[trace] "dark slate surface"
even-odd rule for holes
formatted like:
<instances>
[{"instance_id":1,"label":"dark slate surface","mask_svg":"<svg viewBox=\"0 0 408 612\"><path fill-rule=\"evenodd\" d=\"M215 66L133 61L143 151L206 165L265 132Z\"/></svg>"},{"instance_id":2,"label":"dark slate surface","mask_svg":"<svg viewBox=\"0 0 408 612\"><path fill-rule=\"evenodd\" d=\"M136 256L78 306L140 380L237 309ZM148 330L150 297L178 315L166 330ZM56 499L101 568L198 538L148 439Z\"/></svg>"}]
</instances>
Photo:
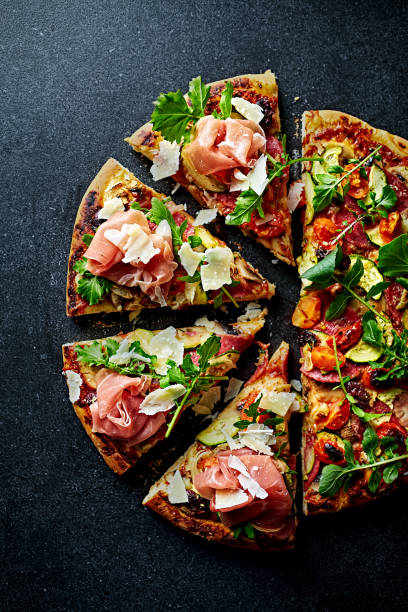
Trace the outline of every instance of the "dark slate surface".
<instances>
[{"instance_id":1,"label":"dark slate surface","mask_svg":"<svg viewBox=\"0 0 408 612\"><path fill-rule=\"evenodd\" d=\"M194 610L221 609L250 610L289 610L402 609L406 606L407 500L406 490L361 511L301 521L296 551L279 555L248 554L218 547L182 533L139 505L151 479L185 447L201 423L185 418L177 448L173 439L121 480L109 471L85 435L70 406L62 377L60 347L63 342L108 334L118 327L100 327L92 321L69 321L64 314L65 270L72 226L80 196L106 158L113 155L149 183L148 166L134 155L122 139L147 119L157 94L179 87L185 89L190 78L201 73L206 80L272 68L279 75L281 111L291 151L300 149L295 127L304 108L340 108L407 138L407 41L408 5L404 2L281 2L149 1L51 2L2 0L1 120L2 272L3 367L2 442L3 498L3 609L110 610ZM282 264L272 265L264 249L247 240L243 251L279 288L263 338L277 345L281 337L296 339L288 323L297 292L296 274ZM197 312L143 316L140 322L151 327L194 320ZM229 230L226 238L236 242L240 233ZM181 190L175 200L192 202Z\"/></svg>"}]
</instances>

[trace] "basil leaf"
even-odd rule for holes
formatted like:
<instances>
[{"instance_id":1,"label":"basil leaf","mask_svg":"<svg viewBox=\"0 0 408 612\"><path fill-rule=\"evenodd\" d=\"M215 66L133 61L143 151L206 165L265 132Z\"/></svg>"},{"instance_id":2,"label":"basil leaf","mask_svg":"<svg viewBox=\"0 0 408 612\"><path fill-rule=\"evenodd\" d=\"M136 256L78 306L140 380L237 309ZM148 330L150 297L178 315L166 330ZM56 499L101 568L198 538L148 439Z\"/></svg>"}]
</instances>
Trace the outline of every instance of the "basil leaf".
<instances>
[{"instance_id":1,"label":"basil leaf","mask_svg":"<svg viewBox=\"0 0 408 612\"><path fill-rule=\"evenodd\" d=\"M385 276L393 277L408 274L408 234L402 234L389 243L383 246L379 250L378 263L378 267Z\"/></svg>"},{"instance_id":2,"label":"basil leaf","mask_svg":"<svg viewBox=\"0 0 408 612\"><path fill-rule=\"evenodd\" d=\"M325 320L330 321L341 316L345 310L348 302L352 297L348 292L344 290L336 295L335 299L331 303L327 309L325 315Z\"/></svg>"},{"instance_id":3,"label":"basil leaf","mask_svg":"<svg viewBox=\"0 0 408 612\"><path fill-rule=\"evenodd\" d=\"M198 236L194 235L190 235L189 237L188 235L188 241L192 249L193 248L203 245L202 244L202 239Z\"/></svg>"},{"instance_id":4,"label":"basil leaf","mask_svg":"<svg viewBox=\"0 0 408 612\"><path fill-rule=\"evenodd\" d=\"M381 207L389 211L393 208L397 200L397 195L393 188L389 185L384 185L381 196L375 202L376 208Z\"/></svg>"}]
</instances>

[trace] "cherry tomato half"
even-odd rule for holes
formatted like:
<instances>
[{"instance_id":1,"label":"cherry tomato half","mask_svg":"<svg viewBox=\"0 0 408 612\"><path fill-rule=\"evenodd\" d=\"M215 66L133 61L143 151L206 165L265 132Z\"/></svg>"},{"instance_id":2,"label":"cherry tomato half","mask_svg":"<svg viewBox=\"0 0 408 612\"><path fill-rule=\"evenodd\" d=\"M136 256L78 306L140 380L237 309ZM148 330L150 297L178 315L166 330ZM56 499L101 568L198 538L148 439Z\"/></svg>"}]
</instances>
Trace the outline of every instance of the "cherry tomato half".
<instances>
[{"instance_id":1,"label":"cherry tomato half","mask_svg":"<svg viewBox=\"0 0 408 612\"><path fill-rule=\"evenodd\" d=\"M348 326L342 327L335 335L337 348L342 351L346 350L358 342L362 334L362 324L358 319L356 322ZM331 338L328 343L331 347L333 344Z\"/></svg>"},{"instance_id":2,"label":"cherry tomato half","mask_svg":"<svg viewBox=\"0 0 408 612\"><path fill-rule=\"evenodd\" d=\"M396 235L399 231L401 223L400 224L401 218L399 212L395 211L389 214L387 218L382 218L379 225L379 229L381 236L386 243L391 242Z\"/></svg>"},{"instance_id":3,"label":"cherry tomato half","mask_svg":"<svg viewBox=\"0 0 408 612\"><path fill-rule=\"evenodd\" d=\"M327 244L336 236L338 227L328 218L324 217L320 217L315 220L313 227L313 231L316 238L319 244L323 243Z\"/></svg>"},{"instance_id":4,"label":"cherry tomato half","mask_svg":"<svg viewBox=\"0 0 408 612\"><path fill-rule=\"evenodd\" d=\"M330 434L326 437L323 435L315 442L314 447L315 453L318 458L321 462L326 464L343 465L345 464L345 459L343 450L335 441L331 439Z\"/></svg>"},{"instance_id":5,"label":"cherry tomato half","mask_svg":"<svg viewBox=\"0 0 408 612\"><path fill-rule=\"evenodd\" d=\"M348 193L350 196L356 199L364 199L368 192L368 180L361 176L360 172L360 168L351 173L342 183L344 187L349 181L350 187ZM344 167L345 174L346 173L351 170L356 164L352 163L348 164Z\"/></svg>"},{"instance_id":6,"label":"cherry tomato half","mask_svg":"<svg viewBox=\"0 0 408 612\"><path fill-rule=\"evenodd\" d=\"M389 422L380 424L376 431L378 438L389 437L387 436L394 437L400 443L402 443L407 435L407 431L400 425L394 422Z\"/></svg>"},{"instance_id":7,"label":"cherry tomato half","mask_svg":"<svg viewBox=\"0 0 408 612\"><path fill-rule=\"evenodd\" d=\"M311 353L311 359L314 366L324 371L330 371L336 369L336 360L334 350L329 346L322 346L314 347ZM344 365L346 361L346 359L343 354L337 351L337 355L340 367Z\"/></svg>"},{"instance_id":8,"label":"cherry tomato half","mask_svg":"<svg viewBox=\"0 0 408 612\"><path fill-rule=\"evenodd\" d=\"M319 322L321 314L321 299L316 296L309 295L301 298L298 303L292 316L292 322L294 326L304 329L309 329L316 325Z\"/></svg>"},{"instance_id":9,"label":"cherry tomato half","mask_svg":"<svg viewBox=\"0 0 408 612\"><path fill-rule=\"evenodd\" d=\"M344 400L341 405L334 409L330 411L329 418L325 425L325 428L334 431L339 429L344 426L350 417L350 405L348 400Z\"/></svg>"}]
</instances>

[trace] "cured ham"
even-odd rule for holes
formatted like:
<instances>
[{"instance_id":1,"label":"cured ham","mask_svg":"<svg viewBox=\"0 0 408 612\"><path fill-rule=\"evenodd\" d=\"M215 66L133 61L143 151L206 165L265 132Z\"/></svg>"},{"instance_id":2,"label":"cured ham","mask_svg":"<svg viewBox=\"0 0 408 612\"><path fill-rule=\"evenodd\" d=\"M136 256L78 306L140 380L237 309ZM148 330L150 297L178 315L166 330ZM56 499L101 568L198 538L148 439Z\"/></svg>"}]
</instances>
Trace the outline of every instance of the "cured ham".
<instances>
[{"instance_id":1,"label":"cured ham","mask_svg":"<svg viewBox=\"0 0 408 612\"><path fill-rule=\"evenodd\" d=\"M339 377L336 371L329 372L323 372L318 368L314 368L308 371L303 364L300 370L304 375L313 380L317 382L326 383L339 383ZM355 378L361 374L362 367L348 360L347 360L345 364L341 369L342 376L345 377Z\"/></svg>"},{"instance_id":2,"label":"cured ham","mask_svg":"<svg viewBox=\"0 0 408 612\"><path fill-rule=\"evenodd\" d=\"M150 380L143 377L128 377L106 369L102 369L96 374L97 392L97 401L90 406L92 418L92 431L99 433L103 433L114 439L126 440L129 445L140 443L154 435L165 422L165 417L163 411L151 416L139 412L139 408L149 388Z\"/></svg>"},{"instance_id":3,"label":"cured ham","mask_svg":"<svg viewBox=\"0 0 408 612\"><path fill-rule=\"evenodd\" d=\"M278 469L274 460L271 456L259 454L247 448L235 450L228 450L219 452L216 457L217 461L194 476L193 481L194 486L201 496L211 500L210 507L212 511L219 511L222 522L227 526L232 526L256 518L260 524L264 523L264 528L278 528L290 512L292 507L292 501L282 475ZM247 499L225 509L216 506L216 494L218 490L236 491L243 490L246 494ZM232 456L238 458L239 462L230 461ZM249 482L246 489L244 482ZM243 469L238 469L241 463ZM254 486L250 486L251 481Z\"/></svg>"},{"instance_id":4,"label":"cured ham","mask_svg":"<svg viewBox=\"0 0 408 612\"><path fill-rule=\"evenodd\" d=\"M138 287L153 300L165 305L170 283L178 264L174 261L171 230L167 221L162 221L153 233L150 228L147 219L140 211L130 210L116 213L99 227L90 245L84 255L87 259L87 269L93 274L102 276L120 285L131 287Z\"/></svg>"},{"instance_id":5,"label":"cured ham","mask_svg":"<svg viewBox=\"0 0 408 612\"><path fill-rule=\"evenodd\" d=\"M225 170L241 167L248 168L253 167L260 154L264 152L266 140L264 131L258 124L249 120L232 119L220 120L210 115L202 118L197 122L194 141L184 147L184 151L199 174L208 175Z\"/></svg>"}]
</instances>

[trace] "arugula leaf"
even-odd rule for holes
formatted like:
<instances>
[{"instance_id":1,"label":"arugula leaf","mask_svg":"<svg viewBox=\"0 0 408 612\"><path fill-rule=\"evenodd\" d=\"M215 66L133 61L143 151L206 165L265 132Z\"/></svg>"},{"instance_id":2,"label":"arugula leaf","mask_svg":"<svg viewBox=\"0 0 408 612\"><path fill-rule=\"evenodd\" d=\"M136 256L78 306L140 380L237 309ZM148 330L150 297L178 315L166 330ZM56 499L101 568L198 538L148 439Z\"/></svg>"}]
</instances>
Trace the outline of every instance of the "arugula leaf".
<instances>
[{"instance_id":1,"label":"arugula leaf","mask_svg":"<svg viewBox=\"0 0 408 612\"><path fill-rule=\"evenodd\" d=\"M330 464L323 468L320 480L319 487L319 494L325 497L334 497L343 485L347 475L347 471L344 467Z\"/></svg>"},{"instance_id":2,"label":"arugula leaf","mask_svg":"<svg viewBox=\"0 0 408 612\"><path fill-rule=\"evenodd\" d=\"M375 199L375 204L376 208L382 208L389 211L393 208L397 200L397 195L393 188L389 185L384 185L381 196L376 200Z\"/></svg>"},{"instance_id":3,"label":"arugula leaf","mask_svg":"<svg viewBox=\"0 0 408 612\"><path fill-rule=\"evenodd\" d=\"M362 262L360 257L357 258L353 266L348 271L343 280L343 283L346 287L351 288L355 286L360 280L364 274L364 270Z\"/></svg>"},{"instance_id":4,"label":"arugula leaf","mask_svg":"<svg viewBox=\"0 0 408 612\"><path fill-rule=\"evenodd\" d=\"M382 281L371 287L366 296L367 299L375 298L375 296L379 296L391 283L387 281ZM398 278L397 281L398 283Z\"/></svg>"},{"instance_id":5,"label":"arugula leaf","mask_svg":"<svg viewBox=\"0 0 408 612\"><path fill-rule=\"evenodd\" d=\"M375 454L374 454L379 442L379 439L376 433L371 427L367 427L364 432L362 442L363 449L367 455L371 463L374 463L376 460Z\"/></svg>"},{"instance_id":6,"label":"arugula leaf","mask_svg":"<svg viewBox=\"0 0 408 612\"><path fill-rule=\"evenodd\" d=\"M314 284L307 289L324 289L336 282L333 278L334 273L341 261L343 256L341 245L339 243L334 251L333 250L324 258L301 275L301 278L309 280Z\"/></svg>"},{"instance_id":7,"label":"arugula leaf","mask_svg":"<svg viewBox=\"0 0 408 612\"><path fill-rule=\"evenodd\" d=\"M183 245L182 234L182 226L178 227L172 215L165 205L163 201L155 197L152 197L151 204L151 210L149 214L149 220L158 225L162 220L166 220L169 224L172 234L173 245L176 247Z\"/></svg>"},{"instance_id":8,"label":"arugula leaf","mask_svg":"<svg viewBox=\"0 0 408 612\"><path fill-rule=\"evenodd\" d=\"M408 279L402 277L398 277L397 279L396 277L396 282L400 284L406 289L408 290Z\"/></svg>"},{"instance_id":9,"label":"arugula leaf","mask_svg":"<svg viewBox=\"0 0 408 612\"><path fill-rule=\"evenodd\" d=\"M103 347L101 343L97 341L93 341L90 345L79 346L75 348L77 355L79 360L94 366L104 365L106 361L106 356L103 350Z\"/></svg>"},{"instance_id":10,"label":"arugula leaf","mask_svg":"<svg viewBox=\"0 0 408 612\"><path fill-rule=\"evenodd\" d=\"M214 297L213 304L214 308L218 308L222 306L223 300L223 293L221 292Z\"/></svg>"},{"instance_id":11,"label":"arugula leaf","mask_svg":"<svg viewBox=\"0 0 408 612\"><path fill-rule=\"evenodd\" d=\"M232 102L231 102L233 95L233 87L232 82L228 81L221 95L219 105L221 113L214 112L213 115L220 119L225 119L231 116L232 108Z\"/></svg>"},{"instance_id":12,"label":"arugula leaf","mask_svg":"<svg viewBox=\"0 0 408 612\"><path fill-rule=\"evenodd\" d=\"M408 234L402 234L389 243L383 246L379 249L378 262L378 267L385 276L392 277L408 274Z\"/></svg>"},{"instance_id":13,"label":"arugula leaf","mask_svg":"<svg viewBox=\"0 0 408 612\"><path fill-rule=\"evenodd\" d=\"M197 271L191 276L188 275L186 276L177 277L177 280L180 281L190 283L196 283L200 281L201 279L201 275L199 270L195 270Z\"/></svg>"},{"instance_id":14,"label":"arugula leaf","mask_svg":"<svg viewBox=\"0 0 408 612\"><path fill-rule=\"evenodd\" d=\"M182 366L181 366L187 377L192 377L198 373L200 368L196 365L195 365L190 354L188 353L184 356L183 361Z\"/></svg>"},{"instance_id":15,"label":"arugula leaf","mask_svg":"<svg viewBox=\"0 0 408 612\"><path fill-rule=\"evenodd\" d=\"M348 466L353 465L357 464L356 463L354 455L354 451L351 442L348 440L344 440L345 458Z\"/></svg>"},{"instance_id":16,"label":"arugula leaf","mask_svg":"<svg viewBox=\"0 0 408 612\"><path fill-rule=\"evenodd\" d=\"M386 484L390 484L396 480L398 478L399 474L399 469L401 468L402 464L401 462L395 462L397 463L390 464L386 466L385 467L383 471L383 478Z\"/></svg>"},{"instance_id":17,"label":"arugula leaf","mask_svg":"<svg viewBox=\"0 0 408 612\"><path fill-rule=\"evenodd\" d=\"M95 276L87 274L78 280L77 285L77 291L91 306L99 303L107 292L109 292L113 283L107 279L99 276Z\"/></svg>"},{"instance_id":18,"label":"arugula leaf","mask_svg":"<svg viewBox=\"0 0 408 612\"><path fill-rule=\"evenodd\" d=\"M381 474L378 470L374 469L371 474L368 483L368 488L370 492L374 494L377 491L381 481Z\"/></svg>"},{"instance_id":19,"label":"arugula leaf","mask_svg":"<svg viewBox=\"0 0 408 612\"><path fill-rule=\"evenodd\" d=\"M374 316L371 312L366 312L363 317L362 321L363 327L363 341L371 345L376 347L381 348L383 341L383 334L379 327L377 322Z\"/></svg>"},{"instance_id":20,"label":"arugula leaf","mask_svg":"<svg viewBox=\"0 0 408 612\"><path fill-rule=\"evenodd\" d=\"M188 241L192 249L193 248L203 245L202 244L202 240L199 236L193 235L189 235L188 237Z\"/></svg>"},{"instance_id":21,"label":"arugula leaf","mask_svg":"<svg viewBox=\"0 0 408 612\"><path fill-rule=\"evenodd\" d=\"M254 539L255 537L255 531L251 523L249 522L243 526L244 531L246 535L249 539Z\"/></svg>"},{"instance_id":22,"label":"arugula leaf","mask_svg":"<svg viewBox=\"0 0 408 612\"><path fill-rule=\"evenodd\" d=\"M234 539L238 539L242 531L242 526L239 526L234 530L233 535Z\"/></svg>"},{"instance_id":23,"label":"arugula leaf","mask_svg":"<svg viewBox=\"0 0 408 612\"><path fill-rule=\"evenodd\" d=\"M327 309L325 315L325 320L330 321L341 316L345 310L347 305L349 301L352 297L345 289L338 294L336 296Z\"/></svg>"},{"instance_id":24,"label":"arugula leaf","mask_svg":"<svg viewBox=\"0 0 408 612\"><path fill-rule=\"evenodd\" d=\"M130 209L137 210L138 210L145 213L146 212L150 212L150 209L146 208L143 208L140 203L135 200L135 201L130 204Z\"/></svg>"},{"instance_id":25,"label":"arugula leaf","mask_svg":"<svg viewBox=\"0 0 408 612\"><path fill-rule=\"evenodd\" d=\"M83 235L82 240L88 247L91 243L94 237L94 235L86 233L86 234Z\"/></svg>"},{"instance_id":26,"label":"arugula leaf","mask_svg":"<svg viewBox=\"0 0 408 612\"><path fill-rule=\"evenodd\" d=\"M112 338L107 338L103 343L107 353L108 357L112 356L116 353L120 346L119 342ZM130 346L129 349L130 351Z\"/></svg>"},{"instance_id":27,"label":"arugula leaf","mask_svg":"<svg viewBox=\"0 0 408 612\"><path fill-rule=\"evenodd\" d=\"M197 352L199 356L199 366L201 371L205 371L207 369L209 360L217 354L219 350L221 345L221 341L219 337L213 334L201 345L197 348Z\"/></svg>"},{"instance_id":28,"label":"arugula leaf","mask_svg":"<svg viewBox=\"0 0 408 612\"><path fill-rule=\"evenodd\" d=\"M188 95L191 102L194 116L203 116L205 107L208 101L210 94L210 86L206 85L202 82L201 75L192 79L189 84L189 91Z\"/></svg>"}]
</instances>

